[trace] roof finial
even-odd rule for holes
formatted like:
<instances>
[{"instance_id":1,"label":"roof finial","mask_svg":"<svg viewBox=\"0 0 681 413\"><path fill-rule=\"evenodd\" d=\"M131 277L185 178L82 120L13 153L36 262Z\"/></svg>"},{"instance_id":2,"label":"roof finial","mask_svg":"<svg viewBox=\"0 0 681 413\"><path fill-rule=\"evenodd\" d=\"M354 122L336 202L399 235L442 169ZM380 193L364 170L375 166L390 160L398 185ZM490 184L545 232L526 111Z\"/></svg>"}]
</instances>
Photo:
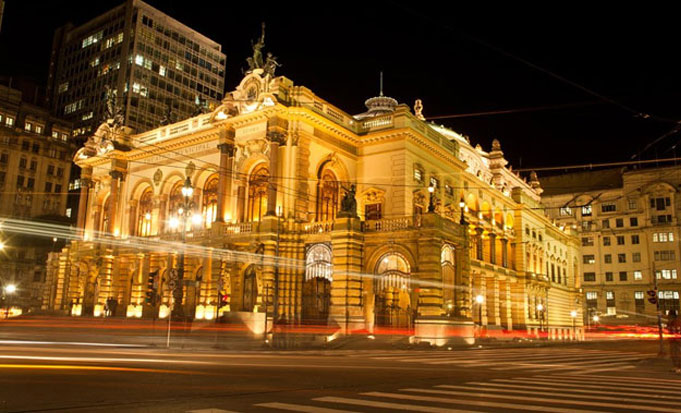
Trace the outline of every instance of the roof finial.
<instances>
[{"instance_id":1,"label":"roof finial","mask_svg":"<svg viewBox=\"0 0 681 413\"><path fill-rule=\"evenodd\" d=\"M379 96L383 96L383 71L380 71L380 87Z\"/></svg>"}]
</instances>

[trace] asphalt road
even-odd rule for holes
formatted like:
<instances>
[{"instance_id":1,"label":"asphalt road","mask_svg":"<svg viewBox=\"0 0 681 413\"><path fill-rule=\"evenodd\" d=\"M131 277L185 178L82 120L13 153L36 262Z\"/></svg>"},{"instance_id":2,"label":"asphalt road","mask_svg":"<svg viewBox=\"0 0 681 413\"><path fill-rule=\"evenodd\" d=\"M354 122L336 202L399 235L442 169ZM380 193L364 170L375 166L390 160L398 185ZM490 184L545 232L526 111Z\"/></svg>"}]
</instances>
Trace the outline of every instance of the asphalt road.
<instances>
[{"instance_id":1,"label":"asphalt road","mask_svg":"<svg viewBox=\"0 0 681 413\"><path fill-rule=\"evenodd\" d=\"M68 345L42 342L0 340L0 412L48 411L125 412L241 412L260 411L347 412L410 411L433 412L478 412L537 411L558 413L579 412L681 412L681 377L668 372L666 360L655 360L655 343L615 342L533 348L500 348L442 351L394 351L360 350L266 352L185 351L96 343Z\"/></svg>"}]
</instances>

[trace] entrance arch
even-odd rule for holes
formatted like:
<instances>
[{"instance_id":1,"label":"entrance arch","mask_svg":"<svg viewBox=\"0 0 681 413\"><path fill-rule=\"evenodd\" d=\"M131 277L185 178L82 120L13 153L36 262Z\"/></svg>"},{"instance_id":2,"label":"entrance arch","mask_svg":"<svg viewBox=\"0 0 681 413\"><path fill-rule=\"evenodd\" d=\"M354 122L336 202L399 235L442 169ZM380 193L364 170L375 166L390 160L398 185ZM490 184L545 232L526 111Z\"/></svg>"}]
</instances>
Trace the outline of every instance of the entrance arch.
<instances>
[{"instance_id":1,"label":"entrance arch","mask_svg":"<svg viewBox=\"0 0 681 413\"><path fill-rule=\"evenodd\" d=\"M407 259L399 253L391 252L382 256L376 266L374 283L375 301L375 325L380 327L409 328L413 327L413 307L411 301L411 270Z\"/></svg>"},{"instance_id":2,"label":"entrance arch","mask_svg":"<svg viewBox=\"0 0 681 413\"><path fill-rule=\"evenodd\" d=\"M303 285L302 298L302 319L304 323L324 324L328 321L332 276L333 271L332 262L332 255L331 248L326 244L315 244L309 248L306 257L306 264L305 281Z\"/></svg>"}]
</instances>

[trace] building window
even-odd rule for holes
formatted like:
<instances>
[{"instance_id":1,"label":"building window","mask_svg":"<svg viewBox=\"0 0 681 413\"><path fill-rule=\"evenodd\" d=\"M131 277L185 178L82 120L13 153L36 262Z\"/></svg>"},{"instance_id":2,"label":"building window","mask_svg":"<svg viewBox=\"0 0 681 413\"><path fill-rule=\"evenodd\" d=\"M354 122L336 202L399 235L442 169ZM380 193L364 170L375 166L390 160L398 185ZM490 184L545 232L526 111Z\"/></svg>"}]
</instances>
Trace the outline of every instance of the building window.
<instances>
[{"instance_id":1,"label":"building window","mask_svg":"<svg viewBox=\"0 0 681 413\"><path fill-rule=\"evenodd\" d=\"M430 177L430 186L436 189L439 187L439 180L435 177Z\"/></svg>"},{"instance_id":2,"label":"building window","mask_svg":"<svg viewBox=\"0 0 681 413\"><path fill-rule=\"evenodd\" d=\"M22 141L22 148L20 148L24 151L28 151L30 146L30 142L28 141Z\"/></svg>"},{"instance_id":3,"label":"building window","mask_svg":"<svg viewBox=\"0 0 681 413\"><path fill-rule=\"evenodd\" d=\"M619 274L619 281L627 281L627 272L625 271L620 271Z\"/></svg>"},{"instance_id":4,"label":"building window","mask_svg":"<svg viewBox=\"0 0 681 413\"><path fill-rule=\"evenodd\" d=\"M595 291L589 291L585 293L588 308L596 308L597 306L598 293Z\"/></svg>"},{"instance_id":5,"label":"building window","mask_svg":"<svg viewBox=\"0 0 681 413\"><path fill-rule=\"evenodd\" d=\"M602 219L602 227L603 229L607 229L610 228L609 221L608 219L604 219L603 221Z\"/></svg>"},{"instance_id":6,"label":"building window","mask_svg":"<svg viewBox=\"0 0 681 413\"><path fill-rule=\"evenodd\" d=\"M604 261L607 265L608 264L612 263L612 255L610 254L605 254L604 257Z\"/></svg>"},{"instance_id":7,"label":"building window","mask_svg":"<svg viewBox=\"0 0 681 413\"><path fill-rule=\"evenodd\" d=\"M21 158L19 162L19 168L24 169L26 168L27 164L27 159L25 158Z\"/></svg>"},{"instance_id":8,"label":"building window","mask_svg":"<svg viewBox=\"0 0 681 413\"><path fill-rule=\"evenodd\" d=\"M624 226L623 223L623 219L621 218L617 218L616 221L616 227L619 228L623 227Z\"/></svg>"},{"instance_id":9,"label":"building window","mask_svg":"<svg viewBox=\"0 0 681 413\"><path fill-rule=\"evenodd\" d=\"M381 211L381 204L379 203L374 203L372 204L366 204L365 207L365 219L368 220L377 220L381 219L382 216Z\"/></svg>"},{"instance_id":10,"label":"building window","mask_svg":"<svg viewBox=\"0 0 681 413\"><path fill-rule=\"evenodd\" d=\"M25 178L23 177L25 176L18 175L17 178L17 186L19 187L23 187Z\"/></svg>"},{"instance_id":11,"label":"building window","mask_svg":"<svg viewBox=\"0 0 681 413\"><path fill-rule=\"evenodd\" d=\"M583 258L583 263L586 264L594 264L595 262L595 256L593 255L584 255Z\"/></svg>"},{"instance_id":12,"label":"building window","mask_svg":"<svg viewBox=\"0 0 681 413\"><path fill-rule=\"evenodd\" d=\"M660 270L656 270L655 272L657 280L658 279L663 279L668 280L677 279L677 270L675 269L664 269Z\"/></svg>"},{"instance_id":13,"label":"building window","mask_svg":"<svg viewBox=\"0 0 681 413\"><path fill-rule=\"evenodd\" d=\"M638 226L638 221L637 217L631 217L630 220L630 226L634 227Z\"/></svg>"},{"instance_id":14,"label":"building window","mask_svg":"<svg viewBox=\"0 0 681 413\"><path fill-rule=\"evenodd\" d=\"M40 146L40 145L36 143L35 142L32 146L32 152L37 154L38 152L39 154Z\"/></svg>"},{"instance_id":15,"label":"building window","mask_svg":"<svg viewBox=\"0 0 681 413\"><path fill-rule=\"evenodd\" d=\"M591 231L592 223L591 221L582 221L582 230L585 231Z\"/></svg>"},{"instance_id":16,"label":"building window","mask_svg":"<svg viewBox=\"0 0 681 413\"><path fill-rule=\"evenodd\" d=\"M27 189L33 189L35 185L35 179L33 178L28 178L27 181Z\"/></svg>"},{"instance_id":17,"label":"building window","mask_svg":"<svg viewBox=\"0 0 681 413\"><path fill-rule=\"evenodd\" d=\"M617 243L617 245L625 245L625 237L623 236L618 236L616 237Z\"/></svg>"},{"instance_id":18,"label":"building window","mask_svg":"<svg viewBox=\"0 0 681 413\"><path fill-rule=\"evenodd\" d=\"M596 281L596 276L595 272L586 272L582 275L584 276L584 281L587 282L592 282Z\"/></svg>"},{"instance_id":19,"label":"building window","mask_svg":"<svg viewBox=\"0 0 681 413\"><path fill-rule=\"evenodd\" d=\"M62 185L60 184L55 184L55 193L60 194L62 191Z\"/></svg>"},{"instance_id":20,"label":"building window","mask_svg":"<svg viewBox=\"0 0 681 413\"><path fill-rule=\"evenodd\" d=\"M14 125L14 118L8 116L5 120L6 125L11 127L12 126Z\"/></svg>"},{"instance_id":21,"label":"building window","mask_svg":"<svg viewBox=\"0 0 681 413\"><path fill-rule=\"evenodd\" d=\"M333 280L332 273L333 275L332 256L331 248L325 244L313 244L308 250L306 258L305 280L308 281L315 278L322 278L331 281Z\"/></svg>"},{"instance_id":22,"label":"building window","mask_svg":"<svg viewBox=\"0 0 681 413\"><path fill-rule=\"evenodd\" d=\"M618 254L618 263L626 263L626 254L622 253L620 254Z\"/></svg>"},{"instance_id":23,"label":"building window","mask_svg":"<svg viewBox=\"0 0 681 413\"><path fill-rule=\"evenodd\" d=\"M673 250L664 250L662 251L655 251L654 254L654 260L657 261L666 261L675 260L675 251Z\"/></svg>"},{"instance_id":24,"label":"building window","mask_svg":"<svg viewBox=\"0 0 681 413\"><path fill-rule=\"evenodd\" d=\"M642 313L644 312L645 304L645 295L643 291L635 291L634 293L635 305L637 314L638 313Z\"/></svg>"},{"instance_id":25,"label":"building window","mask_svg":"<svg viewBox=\"0 0 681 413\"><path fill-rule=\"evenodd\" d=\"M632 253L632 262L641 262L641 256L640 252L636 252Z\"/></svg>"},{"instance_id":26,"label":"building window","mask_svg":"<svg viewBox=\"0 0 681 413\"><path fill-rule=\"evenodd\" d=\"M561 207L560 210L560 215L563 216L570 216L572 215L572 211L570 207Z\"/></svg>"},{"instance_id":27,"label":"building window","mask_svg":"<svg viewBox=\"0 0 681 413\"><path fill-rule=\"evenodd\" d=\"M261 164L252 171L249 179L248 186L248 200L247 217L248 221L261 221L267 211L267 194L270 175L267 166Z\"/></svg>"},{"instance_id":28,"label":"building window","mask_svg":"<svg viewBox=\"0 0 681 413\"><path fill-rule=\"evenodd\" d=\"M611 244L611 238L607 236L603 237L603 245L606 246L610 246Z\"/></svg>"},{"instance_id":29,"label":"building window","mask_svg":"<svg viewBox=\"0 0 681 413\"><path fill-rule=\"evenodd\" d=\"M679 292L667 290L668 291L658 291L658 301L660 310L665 314L669 314L669 310L679 310Z\"/></svg>"},{"instance_id":30,"label":"building window","mask_svg":"<svg viewBox=\"0 0 681 413\"><path fill-rule=\"evenodd\" d=\"M328 169L323 169L321 172L321 178L318 182L317 191L317 196L316 221L329 221L334 219L338 210L339 198L339 183L334 173Z\"/></svg>"},{"instance_id":31,"label":"building window","mask_svg":"<svg viewBox=\"0 0 681 413\"><path fill-rule=\"evenodd\" d=\"M616 210L616 204L612 203L607 203L609 204L602 204L601 207L601 211L605 213L610 212L615 212Z\"/></svg>"},{"instance_id":32,"label":"building window","mask_svg":"<svg viewBox=\"0 0 681 413\"><path fill-rule=\"evenodd\" d=\"M30 165L30 170L32 171L36 171L37 169L37 161L35 160L31 160Z\"/></svg>"},{"instance_id":33,"label":"building window","mask_svg":"<svg viewBox=\"0 0 681 413\"><path fill-rule=\"evenodd\" d=\"M42 133L43 129L44 128L40 125L36 125L35 128L35 133L40 134Z\"/></svg>"},{"instance_id":34,"label":"building window","mask_svg":"<svg viewBox=\"0 0 681 413\"><path fill-rule=\"evenodd\" d=\"M640 240L639 235L632 235L631 237L631 241L632 245L635 245L640 244Z\"/></svg>"},{"instance_id":35,"label":"building window","mask_svg":"<svg viewBox=\"0 0 681 413\"><path fill-rule=\"evenodd\" d=\"M52 165L48 165L47 170L47 175L54 175L54 171L55 167Z\"/></svg>"},{"instance_id":36,"label":"building window","mask_svg":"<svg viewBox=\"0 0 681 413\"><path fill-rule=\"evenodd\" d=\"M202 213L204 222L206 228L212 228L212 223L216 222L218 213L217 207L218 199L218 176L213 177L208 179L203 190L203 204Z\"/></svg>"},{"instance_id":37,"label":"building window","mask_svg":"<svg viewBox=\"0 0 681 413\"><path fill-rule=\"evenodd\" d=\"M638 270L636 270L633 272L634 278L634 280L639 281L637 280L642 280L642 271Z\"/></svg>"},{"instance_id":38,"label":"building window","mask_svg":"<svg viewBox=\"0 0 681 413\"><path fill-rule=\"evenodd\" d=\"M454 191L452 186L448 183L446 183L444 188L445 190L445 194L450 197L451 197L454 195Z\"/></svg>"},{"instance_id":39,"label":"building window","mask_svg":"<svg viewBox=\"0 0 681 413\"><path fill-rule=\"evenodd\" d=\"M673 232L663 232L661 233L653 233L653 242L673 242L674 240L674 236Z\"/></svg>"},{"instance_id":40,"label":"building window","mask_svg":"<svg viewBox=\"0 0 681 413\"><path fill-rule=\"evenodd\" d=\"M581 239L582 245L583 247L590 246L594 246L594 241L593 237L584 237Z\"/></svg>"},{"instance_id":41,"label":"building window","mask_svg":"<svg viewBox=\"0 0 681 413\"><path fill-rule=\"evenodd\" d=\"M611 272L605 272L605 277L607 282L611 282L614 281L613 273Z\"/></svg>"},{"instance_id":42,"label":"building window","mask_svg":"<svg viewBox=\"0 0 681 413\"><path fill-rule=\"evenodd\" d=\"M628 206L630 210L637 209L637 200L635 199L629 199L628 202Z\"/></svg>"},{"instance_id":43,"label":"building window","mask_svg":"<svg viewBox=\"0 0 681 413\"><path fill-rule=\"evenodd\" d=\"M664 210L671 205L670 198L668 197L659 197L657 198L651 198L650 201L650 207L660 211Z\"/></svg>"},{"instance_id":44,"label":"building window","mask_svg":"<svg viewBox=\"0 0 681 413\"><path fill-rule=\"evenodd\" d=\"M137 235L142 237L151 236L151 227L153 203L153 193L151 188L147 188L143 193L140 198L138 206L138 216Z\"/></svg>"},{"instance_id":45,"label":"building window","mask_svg":"<svg viewBox=\"0 0 681 413\"><path fill-rule=\"evenodd\" d=\"M592 214L592 206L590 205L585 205L583 206L582 207L582 216L591 216Z\"/></svg>"},{"instance_id":46,"label":"building window","mask_svg":"<svg viewBox=\"0 0 681 413\"><path fill-rule=\"evenodd\" d=\"M29 122L25 122L24 129L26 131L31 131L32 129L32 124Z\"/></svg>"},{"instance_id":47,"label":"building window","mask_svg":"<svg viewBox=\"0 0 681 413\"><path fill-rule=\"evenodd\" d=\"M414 165L414 171L413 176L415 182L422 183L424 182L424 172L422 168L418 165Z\"/></svg>"}]
</instances>

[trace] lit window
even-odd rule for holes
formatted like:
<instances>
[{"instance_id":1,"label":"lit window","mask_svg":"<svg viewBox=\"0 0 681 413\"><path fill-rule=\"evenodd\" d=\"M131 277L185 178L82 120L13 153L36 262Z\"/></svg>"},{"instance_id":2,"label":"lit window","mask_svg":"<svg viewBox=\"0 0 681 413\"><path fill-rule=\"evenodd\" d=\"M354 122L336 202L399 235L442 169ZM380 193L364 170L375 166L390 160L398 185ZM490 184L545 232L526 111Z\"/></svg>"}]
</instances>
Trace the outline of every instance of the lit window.
<instances>
[{"instance_id":1,"label":"lit window","mask_svg":"<svg viewBox=\"0 0 681 413\"><path fill-rule=\"evenodd\" d=\"M583 263L586 264L594 264L595 262L595 256L593 255L584 255L583 258Z\"/></svg>"},{"instance_id":2,"label":"lit window","mask_svg":"<svg viewBox=\"0 0 681 413\"><path fill-rule=\"evenodd\" d=\"M639 270L635 270L633 274L634 276L634 280L642 280L642 272Z\"/></svg>"},{"instance_id":3,"label":"lit window","mask_svg":"<svg viewBox=\"0 0 681 413\"><path fill-rule=\"evenodd\" d=\"M13 126L14 124L14 118L10 117L7 117L5 121L6 125L9 126Z\"/></svg>"},{"instance_id":4,"label":"lit window","mask_svg":"<svg viewBox=\"0 0 681 413\"><path fill-rule=\"evenodd\" d=\"M166 77L166 72L167 70L165 66L161 65L159 68L159 75Z\"/></svg>"},{"instance_id":5,"label":"lit window","mask_svg":"<svg viewBox=\"0 0 681 413\"><path fill-rule=\"evenodd\" d=\"M560 215L563 216L570 216L572 215L572 211L570 207L561 207L560 210Z\"/></svg>"},{"instance_id":6,"label":"lit window","mask_svg":"<svg viewBox=\"0 0 681 413\"><path fill-rule=\"evenodd\" d=\"M32 129L32 124L29 122L25 122L24 130L25 129L27 131L31 131Z\"/></svg>"},{"instance_id":7,"label":"lit window","mask_svg":"<svg viewBox=\"0 0 681 413\"><path fill-rule=\"evenodd\" d=\"M61 83L58 87L58 93L63 93L67 91L69 87L69 82L63 82L65 83Z\"/></svg>"},{"instance_id":8,"label":"lit window","mask_svg":"<svg viewBox=\"0 0 681 413\"><path fill-rule=\"evenodd\" d=\"M143 66L144 64L144 58L143 56L138 54L135 58L135 63L140 66Z\"/></svg>"},{"instance_id":9,"label":"lit window","mask_svg":"<svg viewBox=\"0 0 681 413\"><path fill-rule=\"evenodd\" d=\"M584 275L584 281L587 282L592 282L596 280L596 277L594 272L585 272Z\"/></svg>"},{"instance_id":10,"label":"lit window","mask_svg":"<svg viewBox=\"0 0 681 413\"><path fill-rule=\"evenodd\" d=\"M628 206L630 210L636 209L637 207L637 200L635 199L629 199L628 202Z\"/></svg>"},{"instance_id":11,"label":"lit window","mask_svg":"<svg viewBox=\"0 0 681 413\"><path fill-rule=\"evenodd\" d=\"M598 296L598 293L594 291L588 291L590 292L586 292L586 299L589 300L597 300Z\"/></svg>"},{"instance_id":12,"label":"lit window","mask_svg":"<svg viewBox=\"0 0 681 413\"><path fill-rule=\"evenodd\" d=\"M592 214L592 206L590 205L584 205L586 206L582 206L582 216L591 216Z\"/></svg>"}]
</instances>

